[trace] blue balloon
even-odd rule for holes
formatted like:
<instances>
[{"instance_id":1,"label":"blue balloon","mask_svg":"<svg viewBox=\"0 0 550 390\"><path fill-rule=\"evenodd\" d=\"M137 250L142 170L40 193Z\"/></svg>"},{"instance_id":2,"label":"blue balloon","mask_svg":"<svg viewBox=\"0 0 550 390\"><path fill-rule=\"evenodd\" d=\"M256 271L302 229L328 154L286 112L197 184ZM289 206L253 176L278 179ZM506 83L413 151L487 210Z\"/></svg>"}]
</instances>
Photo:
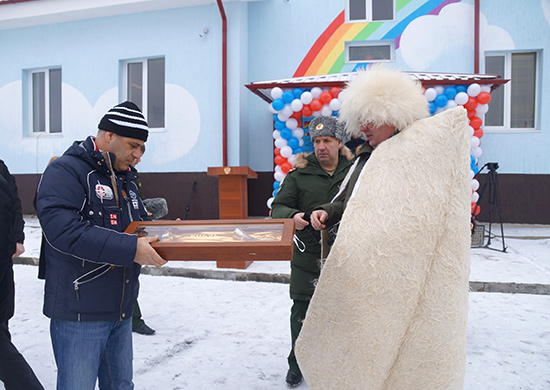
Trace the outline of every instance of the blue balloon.
<instances>
[{"instance_id":1,"label":"blue balloon","mask_svg":"<svg viewBox=\"0 0 550 390\"><path fill-rule=\"evenodd\" d=\"M292 131L289 129L285 127L280 132L280 134L282 138L287 140L292 137Z\"/></svg>"},{"instance_id":2,"label":"blue balloon","mask_svg":"<svg viewBox=\"0 0 550 390\"><path fill-rule=\"evenodd\" d=\"M339 110L335 110L337 111L332 111L332 116L337 117L338 117L339 113Z\"/></svg>"},{"instance_id":3,"label":"blue balloon","mask_svg":"<svg viewBox=\"0 0 550 390\"><path fill-rule=\"evenodd\" d=\"M467 86L465 85L455 85L455 89L457 90L457 93L462 92L467 92Z\"/></svg>"},{"instance_id":4,"label":"blue balloon","mask_svg":"<svg viewBox=\"0 0 550 390\"><path fill-rule=\"evenodd\" d=\"M294 149L293 150L293 154L296 154L304 152L303 148L302 147L298 147Z\"/></svg>"},{"instance_id":5,"label":"blue balloon","mask_svg":"<svg viewBox=\"0 0 550 390\"><path fill-rule=\"evenodd\" d=\"M284 103L291 103L294 99L294 94L290 91L285 91L282 96L282 99Z\"/></svg>"},{"instance_id":6,"label":"blue balloon","mask_svg":"<svg viewBox=\"0 0 550 390\"><path fill-rule=\"evenodd\" d=\"M279 131L285 128L286 127L285 123L279 120L278 121L278 116L277 118L274 125L276 130L280 130Z\"/></svg>"},{"instance_id":7,"label":"blue balloon","mask_svg":"<svg viewBox=\"0 0 550 390\"><path fill-rule=\"evenodd\" d=\"M446 87L444 91L444 95L450 100L454 99L457 93L457 91L455 87Z\"/></svg>"},{"instance_id":8,"label":"blue balloon","mask_svg":"<svg viewBox=\"0 0 550 390\"><path fill-rule=\"evenodd\" d=\"M447 105L448 99L444 94L441 94L436 97L434 101L436 106L439 107L444 107Z\"/></svg>"},{"instance_id":9,"label":"blue balloon","mask_svg":"<svg viewBox=\"0 0 550 390\"><path fill-rule=\"evenodd\" d=\"M293 136L289 138L287 142L288 146L292 148L293 149L297 149L295 148L299 147L299 141L295 136L294 138Z\"/></svg>"},{"instance_id":10,"label":"blue balloon","mask_svg":"<svg viewBox=\"0 0 550 390\"><path fill-rule=\"evenodd\" d=\"M473 164L471 167L471 168L474 173L475 176L479 171L479 169L477 165Z\"/></svg>"},{"instance_id":11,"label":"blue balloon","mask_svg":"<svg viewBox=\"0 0 550 390\"><path fill-rule=\"evenodd\" d=\"M430 101L429 104L429 111L432 116L435 112L436 112L437 108L436 104L432 101Z\"/></svg>"},{"instance_id":12,"label":"blue balloon","mask_svg":"<svg viewBox=\"0 0 550 390\"><path fill-rule=\"evenodd\" d=\"M278 190L280 186L280 181L274 181L273 185L273 189L276 190Z\"/></svg>"},{"instance_id":13,"label":"blue balloon","mask_svg":"<svg viewBox=\"0 0 550 390\"><path fill-rule=\"evenodd\" d=\"M275 111L281 111L284 107L284 102L282 99L278 98L279 99L274 99L272 103L272 106Z\"/></svg>"},{"instance_id":14,"label":"blue balloon","mask_svg":"<svg viewBox=\"0 0 550 390\"><path fill-rule=\"evenodd\" d=\"M295 99L300 99L301 96L304 91L302 90L304 89L298 88L294 88L293 90L293 94Z\"/></svg>"},{"instance_id":15,"label":"blue balloon","mask_svg":"<svg viewBox=\"0 0 550 390\"><path fill-rule=\"evenodd\" d=\"M475 164L475 157L472 155L470 155L471 160L470 162L471 166L473 164Z\"/></svg>"},{"instance_id":16,"label":"blue balloon","mask_svg":"<svg viewBox=\"0 0 550 390\"><path fill-rule=\"evenodd\" d=\"M278 189L277 189L272 192L272 196L275 197L277 195Z\"/></svg>"}]
</instances>

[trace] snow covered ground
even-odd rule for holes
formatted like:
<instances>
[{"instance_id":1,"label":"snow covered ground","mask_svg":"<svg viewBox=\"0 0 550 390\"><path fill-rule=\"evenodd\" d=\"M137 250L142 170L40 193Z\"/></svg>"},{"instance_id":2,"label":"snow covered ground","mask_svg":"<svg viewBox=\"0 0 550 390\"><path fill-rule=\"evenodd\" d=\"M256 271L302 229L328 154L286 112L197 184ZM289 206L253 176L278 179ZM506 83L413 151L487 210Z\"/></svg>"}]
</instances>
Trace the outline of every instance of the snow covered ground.
<instances>
[{"instance_id":1,"label":"snow covered ground","mask_svg":"<svg viewBox=\"0 0 550 390\"><path fill-rule=\"evenodd\" d=\"M153 336L134 335L134 380L136 389L229 389L285 389L286 359L290 345L289 315L291 302L288 296L288 284L195 279L177 277L141 275L140 305L146 322L158 332ZM465 389L534 390L550 389L550 295L508 294L472 292L470 296L466 377ZM507 254L482 248L472 250L472 280L485 281L550 284L550 227L507 226L505 232ZM49 339L49 320L42 315L43 281L36 279L37 266L15 265L16 313L10 324L13 341L29 362L46 389L55 389L56 368ZM27 220L26 256L37 257L40 233L33 220ZM245 272L261 272L284 273L289 271L288 262L255 262ZM170 262L171 267L216 268L211 262ZM495 247L503 246L499 240L495 240ZM306 383L296 389L308 389Z\"/></svg>"}]
</instances>

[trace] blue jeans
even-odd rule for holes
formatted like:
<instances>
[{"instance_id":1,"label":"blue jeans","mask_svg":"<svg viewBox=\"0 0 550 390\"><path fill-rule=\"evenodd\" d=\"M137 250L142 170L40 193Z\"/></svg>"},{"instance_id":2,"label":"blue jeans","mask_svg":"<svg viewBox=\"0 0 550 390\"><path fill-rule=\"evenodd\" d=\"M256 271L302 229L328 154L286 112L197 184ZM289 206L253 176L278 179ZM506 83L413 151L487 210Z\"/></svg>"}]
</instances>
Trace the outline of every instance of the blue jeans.
<instances>
[{"instance_id":1,"label":"blue jeans","mask_svg":"<svg viewBox=\"0 0 550 390\"><path fill-rule=\"evenodd\" d=\"M133 355L131 320L117 321L72 321L51 319L50 332L54 354L58 370L57 377L57 390L93 390L99 377L99 389L114 390L127 390L135 388L132 381L133 371L132 363Z\"/></svg>"}]
</instances>

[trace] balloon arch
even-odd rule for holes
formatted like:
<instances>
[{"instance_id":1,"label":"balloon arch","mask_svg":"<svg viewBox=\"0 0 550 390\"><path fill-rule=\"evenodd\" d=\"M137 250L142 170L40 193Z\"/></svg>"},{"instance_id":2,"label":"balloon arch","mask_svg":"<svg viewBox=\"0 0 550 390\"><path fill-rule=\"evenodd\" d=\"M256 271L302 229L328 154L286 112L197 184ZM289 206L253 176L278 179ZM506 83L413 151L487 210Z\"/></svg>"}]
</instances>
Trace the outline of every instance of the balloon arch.
<instances>
[{"instance_id":1,"label":"balloon arch","mask_svg":"<svg viewBox=\"0 0 550 390\"><path fill-rule=\"evenodd\" d=\"M274 165L274 177L272 197L267 200L267 205L271 210L271 204L286 174L294 167L296 154L303 152L313 152L313 145L309 137L308 124L314 118L320 116L337 116L341 103L345 98L345 91L341 91L347 81L352 79L354 73L338 75L339 80L332 83L324 81L315 86L316 82L334 75L312 76L304 78L252 83L246 86L269 103L269 110L273 113ZM479 183L475 176L479 172L478 161L482 154L481 141L483 134L482 128L484 115L488 112L491 99L491 92L508 81L499 78L495 75L456 75L408 73L423 83L425 97L429 103L430 114L434 115L457 106L463 106L467 111L469 119L471 183L472 187L471 212L477 215L481 209L476 206L479 197L478 191Z\"/></svg>"}]
</instances>

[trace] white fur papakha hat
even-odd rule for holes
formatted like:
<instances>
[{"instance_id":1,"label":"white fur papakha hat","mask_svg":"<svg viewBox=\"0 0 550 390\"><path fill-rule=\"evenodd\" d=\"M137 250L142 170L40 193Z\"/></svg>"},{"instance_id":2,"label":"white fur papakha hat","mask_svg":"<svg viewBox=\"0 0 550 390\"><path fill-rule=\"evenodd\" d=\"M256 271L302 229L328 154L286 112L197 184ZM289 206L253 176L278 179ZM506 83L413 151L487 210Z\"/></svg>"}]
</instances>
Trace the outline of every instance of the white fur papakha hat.
<instances>
[{"instance_id":1,"label":"white fur papakha hat","mask_svg":"<svg viewBox=\"0 0 550 390\"><path fill-rule=\"evenodd\" d=\"M339 119L346 124L346 130L349 135L360 135L360 126L370 123L379 126L386 124L394 125L399 130L403 130L417 120L427 117L429 113L428 102L424 95L421 84L406 74L396 69L389 68L383 65L375 64L364 70L359 71L355 79L351 80L343 91L345 95L340 107Z\"/></svg>"}]
</instances>

